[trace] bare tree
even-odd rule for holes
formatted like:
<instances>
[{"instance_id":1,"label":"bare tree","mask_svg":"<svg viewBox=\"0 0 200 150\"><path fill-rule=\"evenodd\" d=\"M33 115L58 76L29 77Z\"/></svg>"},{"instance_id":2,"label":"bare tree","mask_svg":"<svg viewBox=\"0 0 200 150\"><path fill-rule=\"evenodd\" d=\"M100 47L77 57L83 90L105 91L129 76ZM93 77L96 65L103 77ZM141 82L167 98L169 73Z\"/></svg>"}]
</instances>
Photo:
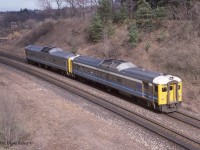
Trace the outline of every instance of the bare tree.
<instances>
[{"instance_id":1,"label":"bare tree","mask_svg":"<svg viewBox=\"0 0 200 150\"><path fill-rule=\"evenodd\" d=\"M68 4L66 5L69 5L71 11L71 15L74 16L75 14L76 9L75 4L76 6L75 0L66 0L64 1Z\"/></svg>"},{"instance_id":2,"label":"bare tree","mask_svg":"<svg viewBox=\"0 0 200 150\"><path fill-rule=\"evenodd\" d=\"M46 11L46 13L48 16L49 17L53 16L52 15L52 1L50 0L37 0L39 7Z\"/></svg>"},{"instance_id":3,"label":"bare tree","mask_svg":"<svg viewBox=\"0 0 200 150\"><path fill-rule=\"evenodd\" d=\"M55 1L57 5L58 13L60 17L61 14L61 9L63 2L63 0L53 0L51 1Z\"/></svg>"},{"instance_id":4,"label":"bare tree","mask_svg":"<svg viewBox=\"0 0 200 150\"><path fill-rule=\"evenodd\" d=\"M89 3L91 1L87 0L76 0L77 7L78 5L81 9L84 19L85 19L85 8Z\"/></svg>"},{"instance_id":5,"label":"bare tree","mask_svg":"<svg viewBox=\"0 0 200 150\"><path fill-rule=\"evenodd\" d=\"M44 10L48 9L52 9L52 7L51 0L37 0L39 7L43 9Z\"/></svg>"}]
</instances>

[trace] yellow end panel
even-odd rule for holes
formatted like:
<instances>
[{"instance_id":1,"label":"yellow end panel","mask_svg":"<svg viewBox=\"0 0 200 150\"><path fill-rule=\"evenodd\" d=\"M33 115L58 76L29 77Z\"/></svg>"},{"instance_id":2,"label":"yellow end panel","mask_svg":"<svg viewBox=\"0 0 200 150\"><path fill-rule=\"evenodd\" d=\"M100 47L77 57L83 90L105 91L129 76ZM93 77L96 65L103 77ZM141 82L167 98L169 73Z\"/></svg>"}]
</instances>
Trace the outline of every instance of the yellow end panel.
<instances>
[{"instance_id":1,"label":"yellow end panel","mask_svg":"<svg viewBox=\"0 0 200 150\"><path fill-rule=\"evenodd\" d=\"M68 59L68 72L71 73L72 73L72 61L69 57Z\"/></svg>"},{"instance_id":2,"label":"yellow end panel","mask_svg":"<svg viewBox=\"0 0 200 150\"><path fill-rule=\"evenodd\" d=\"M163 88L167 89L167 85L158 85L158 104L161 105L167 104L168 92L166 90L162 91L162 87ZM176 90L176 84L172 84L169 86L171 86L173 90L168 91L170 92L170 102L172 102L176 100L176 93L175 88ZM182 101L182 82L180 82L179 81L178 86L180 86L180 90L178 87L178 89L179 102Z\"/></svg>"},{"instance_id":3,"label":"yellow end panel","mask_svg":"<svg viewBox=\"0 0 200 150\"><path fill-rule=\"evenodd\" d=\"M166 85L158 85L158 105L162 105L167 104L167 90L166 92L162 92L162 88L167 87Z\"/></svg>"},{"instance_id":4,"label":"yellow end panel","mask_svg":"<svg viewBox=\"0 0 200 150\"><path fill-rule=\"evenodd\" d=\"M178 84L180 87L180 89L178 91L179 101L182 101L182 82L178 82L180 83Z\"/></svg>"}]
</instances>

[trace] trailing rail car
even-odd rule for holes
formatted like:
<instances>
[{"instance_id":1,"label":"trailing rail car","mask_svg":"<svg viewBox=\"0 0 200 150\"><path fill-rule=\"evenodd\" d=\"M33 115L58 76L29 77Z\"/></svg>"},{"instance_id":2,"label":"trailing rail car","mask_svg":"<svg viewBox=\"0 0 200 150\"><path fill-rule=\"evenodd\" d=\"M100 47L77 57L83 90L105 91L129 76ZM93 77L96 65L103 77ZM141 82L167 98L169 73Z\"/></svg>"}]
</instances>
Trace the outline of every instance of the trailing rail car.
<instances>
[{"instance_id":1,"label":"trailing rail car","mask_svg":"<svg viewBox=\"0 0 200 150\"><path fill-rule=\"evenodd\" d=\"M36 63L39 65L43 65L46 67L51 67L55 68L59 70L65 71L68 76L76 77L80 77L103 85L108 88L112 88L117 90L121 93L125 93L127 95L138 98L138 100L144 103L149 107L162 112L171 112L175 111L180 107L182 100L182 80L178 77L170 75L143 69L138 67L133 63L120 60L112 59L102 59L92 58L87 56L83 56L75 55L71 53L67 53L62 51L58 48L48 47L43 47L32 45L25 48L26 58L28 62Z\"/></svg>"},{"instance_id":2,"label":"trailing rail car","mask_svg":"<svg viewBox=\"0 0 200 150\"><path fill-rule=\"evenodd\" d=\"M62 49L53 47L43 47L34 45L30 45L25 48L25 50L26 60L30 63L34 63L39 65L39 66L43 65L47 68L48 67L50 67L54 69L58 70L62 72L66 72L67 69L68 71L68 64L67 60L72 56L74 56L73 54L68 52L68 53L62 51Z\"/></svg>"}]
</instances>

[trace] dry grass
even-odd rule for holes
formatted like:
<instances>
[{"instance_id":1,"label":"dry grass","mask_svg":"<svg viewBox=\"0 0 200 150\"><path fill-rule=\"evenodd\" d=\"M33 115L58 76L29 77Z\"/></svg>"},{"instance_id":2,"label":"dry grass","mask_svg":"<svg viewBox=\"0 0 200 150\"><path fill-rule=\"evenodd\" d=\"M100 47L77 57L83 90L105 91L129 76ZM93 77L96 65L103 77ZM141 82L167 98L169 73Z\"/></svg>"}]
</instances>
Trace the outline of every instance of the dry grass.
<instances>
[{"instance_id":1,"label":"dry grass","mask_svg":"<svg viewBox=\"0 0 200 150\"><path fill-rule=\"evenodd\" d=\"M23 46L24 46L35 43L40 37L44 36L49 32L52 30L53 30L54 24L55 22L53 20L47 19L49 20L46 20L42 23L38 25L37 25L21 39L20 40L18 43L18 45Z\"/></svg>"},{"instance_id":2,"label":"dry grass","mask_svg":"<svg viewBox=\"0 0 200 150\"><path fill-rule=\"evenodd\" d=\"M20 118L21 107L17 102L17 96L11 93L6 92L9 91L2 88L0 88L1 92L0 97L0 104L1 102L0 109L0 141L2 145L0 145L1 148L1 146L7 148L13 146L13 143L18 142L23 142L25 139L26 141L26 131L24 130L23 123L22 125L19 118Z\"/></svg>"},{"instance_id":3,"label":"dry grass","mask_svg":"<svg viewBox=\"0 0 200 150\"><path fill-rule=\"evenodd\" d=\"M164 41L162 47L161 47L152 53L151 58L152 56L152 61L160 67L162 68L166 68L166 72L167 71L175 73L183 73L184 76L188 77L188 79L192 79L199 82L200 84L200 77L199 79L200 71L200 66L197 64L200 64L200 53L199 48L200 50L200 46L199 42L200 38L194 29L194 26L197 24L194 22L184 21L180 21L172 24L168 31L169 33L169 37L165 40Z\"/></svg>"}]
</instances>

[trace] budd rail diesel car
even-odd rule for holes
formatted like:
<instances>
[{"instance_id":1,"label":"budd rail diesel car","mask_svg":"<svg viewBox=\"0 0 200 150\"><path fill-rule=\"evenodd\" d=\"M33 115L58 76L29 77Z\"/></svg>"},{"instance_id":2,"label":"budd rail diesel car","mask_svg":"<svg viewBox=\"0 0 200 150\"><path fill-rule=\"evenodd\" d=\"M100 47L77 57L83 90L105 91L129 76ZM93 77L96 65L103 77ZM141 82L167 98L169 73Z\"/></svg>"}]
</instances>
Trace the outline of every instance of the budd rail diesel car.
<instances>
[{"instance_id":1,"label":"budd rail diesel car","mask_svg":"<svg viewBox=\"0 0 200 150\"><path fill-rule=\"evenodd\" d=\"M175 76L159 73L152 71L142 69L133 64L133 63L120 60L112 59L99 59L83 56L75 55L69 52L63 52L60 48L48 47L44 47L33 45L28 45L25 49L26 58L27 62L48 68L52 68L67 74L68 76L80 78L90 80L99 84L103 85L108 88L112 88L117 90L121 93L137 98L148 106L156 110L163 112L171 112L176 111L181 104L182 100L182 82L180 78Z\"/></svg>"}]
</instances>

